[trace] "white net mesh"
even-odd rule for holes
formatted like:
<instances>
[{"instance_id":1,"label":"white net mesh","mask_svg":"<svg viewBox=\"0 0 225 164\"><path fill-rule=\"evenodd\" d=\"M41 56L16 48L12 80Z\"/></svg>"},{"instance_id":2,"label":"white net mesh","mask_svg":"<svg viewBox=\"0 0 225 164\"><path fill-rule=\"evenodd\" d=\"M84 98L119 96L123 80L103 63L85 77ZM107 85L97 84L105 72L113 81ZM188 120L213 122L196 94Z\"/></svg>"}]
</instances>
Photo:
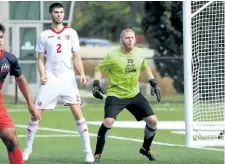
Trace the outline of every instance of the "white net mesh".
<instances>
[{"instance_id":1,"label":"white net mesh","mask_svg":"<svg viewBox=\"0 0 225 164\"><path fill-rule=\"evenodd\" d=\"M216 139L221 138L220 133L222 134L224 129L225 95L224 87L225 83L225 47L224 43L225 31L225 2L221 1L210 2L208 1L197 1L191 2L192 16L192 60L193 82L193 106L194 138L195 140Z\"/></svg>"}]
</instances>

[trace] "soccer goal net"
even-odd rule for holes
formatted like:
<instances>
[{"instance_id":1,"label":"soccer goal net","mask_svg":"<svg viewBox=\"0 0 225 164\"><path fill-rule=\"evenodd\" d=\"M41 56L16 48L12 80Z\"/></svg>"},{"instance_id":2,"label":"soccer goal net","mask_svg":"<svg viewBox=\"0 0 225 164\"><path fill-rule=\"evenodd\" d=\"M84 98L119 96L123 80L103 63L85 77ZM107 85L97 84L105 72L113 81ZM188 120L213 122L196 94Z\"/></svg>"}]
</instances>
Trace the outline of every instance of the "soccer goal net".
<instances>
[{"instance_id":1,"label":"soccer goal net","mask_svg":"<svg viewBox=\"0 0 225 164\"><path fill-rule=\"evenodd\" d=\"M191 146L224 146L224 140L225 120L224 118L225 110L225 45L224 41L225 37L225 2L221 1L185 1L183 7L184 17L183 21L189 21L184 23L184 67L186 79L185 80L185 90L186 130L186 145Z\"/></svg>"}]
</instances>

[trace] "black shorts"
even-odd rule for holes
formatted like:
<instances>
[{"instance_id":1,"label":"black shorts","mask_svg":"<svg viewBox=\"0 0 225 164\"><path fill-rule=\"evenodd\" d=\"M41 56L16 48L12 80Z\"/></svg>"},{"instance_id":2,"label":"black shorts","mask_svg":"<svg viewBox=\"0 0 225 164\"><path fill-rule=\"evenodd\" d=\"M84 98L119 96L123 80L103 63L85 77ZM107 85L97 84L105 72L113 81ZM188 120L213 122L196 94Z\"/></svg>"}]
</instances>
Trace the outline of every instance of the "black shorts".
<instances>
[{"instance_id":1,"label":"black shorts","mask_svg":"<svg viewBox=\"0 0 225 164\"><path fill-rule=\"evenodd\" d=\"M135 97L126 99L121 99L114 96L109 96L106 98L104 110L105 111L105 115L104 118L115 118L116 120L117 115L125 108L135 117L137 121L139 121L146 117L153 115L155 115L153 111L145 97L140 93L138 93Z\"/></svg>"}]
</instances>

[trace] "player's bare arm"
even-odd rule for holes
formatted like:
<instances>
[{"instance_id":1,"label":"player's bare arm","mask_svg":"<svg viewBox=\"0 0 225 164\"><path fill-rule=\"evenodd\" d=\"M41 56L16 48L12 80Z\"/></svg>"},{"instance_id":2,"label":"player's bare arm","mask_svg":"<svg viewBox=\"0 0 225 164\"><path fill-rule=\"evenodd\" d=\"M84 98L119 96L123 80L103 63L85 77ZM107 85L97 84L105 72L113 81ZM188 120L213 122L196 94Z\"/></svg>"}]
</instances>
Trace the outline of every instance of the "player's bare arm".
<instances>
[{"instance_id":1,"label":"player's bare arm","mask_svg":"<svg viewBox=\"0 0 225 164\"><path fill-rule=\"evenodd\" d=\"M85 84L87 81L85 75L82 61L80 56L80 52L79 51L75 51L74 53L73 51L73 62L74 68L76 67L80 74L80 84Z\"/></svg>"},{"instance_id":2,"label":"player's bare arm","mask_svg":"<svg viewBox=\"0 0 225 164\"><path fill-rule=\"evenodd\" d=\"M38 56L37 60L38 68L41 79L41 83L42 85L46 84L47 81L47 77L45 73L44 57L44 53L42 52L38 52Z\"/></svg>"},{"instance_id":3,"label":"player's bare arm","mask_svg":"<svg viewBox=\"0 0 225 164\"><path fill-rule=\"evenodd\" d=\"M151 86L151 94L154 95L154 93L157 97L158 102L160 102L161 98L160 89L157 83L154 79L154 77L150 68L148 67L150 66L146 66L143 71L145 75L145 76L148 80Z\"/></svg>"},{"instance_id":4,"label":"player's bare arm","mask_svg":"<svg viewBox=\"0 0 225 164\"><path fill-rule=\"evenodd\" d=\"M150 68L148 67L150 66L146 66L143 70L144 73L146 78L147 78L148 82L149 81L153 79L154 79L154 77L152 72Z\"/></svg>"},{"instance_id":5,"label":"player's bare arm","mask_svg":"<svg viewBox=\"0 0 225 164\"><path fill-rule=\"evenodd\" d=\"M28 109L30 113L33 117L36 117L39 121L40 117L40 116L38 112L33 103L33 101L29 92L28 85L27 81L23 75L22 75L18 77L15 77L16 83L17 81L18 86L24 97L27 103L28 107Z\"/></svg>"},{"instance_id":6,"label":"player's bare arm","mask_svg":"<svg viewBox=\"0 0 225 164\"><path fill-rule=\"evenodd\" d=\"M97 80L101 80L102 76L102 73L98 71L95 71L94 75L94 79Z\"/></svg>"}]
</instances>

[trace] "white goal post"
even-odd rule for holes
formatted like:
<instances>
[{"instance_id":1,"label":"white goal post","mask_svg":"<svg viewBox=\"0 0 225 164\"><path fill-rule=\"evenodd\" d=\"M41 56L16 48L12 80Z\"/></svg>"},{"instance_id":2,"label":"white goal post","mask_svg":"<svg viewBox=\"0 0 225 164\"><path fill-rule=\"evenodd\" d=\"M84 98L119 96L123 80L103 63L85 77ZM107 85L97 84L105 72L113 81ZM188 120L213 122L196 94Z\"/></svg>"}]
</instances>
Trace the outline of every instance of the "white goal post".
<instances>
[{"instance_id":1,"label":"white goal post","mask_svg":"<svg viewBox=\"0 0 225 164\"><path fill-rule=\"evenodd\" d=\"M186 146L193 147L216 146L224 146L225 114L225 1L195 1L185 0L183 3L183 33L184 55L184 88L185 114Z\"/></svg>"}]
</instances>

